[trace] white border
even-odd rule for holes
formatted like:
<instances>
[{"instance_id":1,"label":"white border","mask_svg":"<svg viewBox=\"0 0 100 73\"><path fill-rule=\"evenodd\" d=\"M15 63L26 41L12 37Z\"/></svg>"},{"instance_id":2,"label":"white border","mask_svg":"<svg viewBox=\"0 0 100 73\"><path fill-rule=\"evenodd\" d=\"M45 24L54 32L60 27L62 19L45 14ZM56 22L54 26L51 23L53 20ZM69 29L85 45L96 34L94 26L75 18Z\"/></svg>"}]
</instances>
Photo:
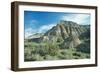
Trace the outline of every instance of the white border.
<instances>
[{"instance_id":1,"label":"white border","mask_svg":"<svg viewBox=\"0 0 100 73\"><path fill-rule=\"evenodd\" d=\"M80 8L82 9L77 8L79 9L75 8L70 8L52 7L38 6L28 6L20 5L19 8L19 16L18 14L19 18L19 23L18 21L19 25L18 23L19 27L19 53L18 58L19 56L19 62L18 60L19 64L19 68L28 68L29 66L29 68L33 67L31 68L38 67L42 67L55 66L70 65L75 65L90 64L95 64L95 30L94 32L95 28L95 11L92 9L84 9ZM57 12L67 12L82 13L90 13L91 15L91 33L92 31L91 36L91 43L92 41L91 46L91 57L90 59L86 59L72 60L62 60L48 61L42 61L28 62L24 62L24 12L25 10L30 11L42 11Z\"/></svg>"}]
</instances>

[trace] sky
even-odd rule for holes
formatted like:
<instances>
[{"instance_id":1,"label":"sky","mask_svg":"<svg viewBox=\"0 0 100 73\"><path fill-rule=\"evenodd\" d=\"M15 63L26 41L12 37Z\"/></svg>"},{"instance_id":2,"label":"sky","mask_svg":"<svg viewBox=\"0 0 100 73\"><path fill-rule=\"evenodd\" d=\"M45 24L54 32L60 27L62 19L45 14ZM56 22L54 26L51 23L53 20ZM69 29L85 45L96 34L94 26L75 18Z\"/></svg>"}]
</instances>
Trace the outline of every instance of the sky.
<instances>
[{"instance_id":1,"label":"sky","mask_svg":"<svg viewBox=\"0 0 100 73\"><path fill-rule=\"evenodd\" d=\"M33 34L38 33L44 33L48 30L57 25L58 22L59 24L60 20L72 21L78 23L80 25L89 25L90 23L90 17L91 15L90 14L76 13L71 13L57 12L46 12L32 11L24 11L24 29L25 37L27 37Z\"/></svg>"}]
</instances>

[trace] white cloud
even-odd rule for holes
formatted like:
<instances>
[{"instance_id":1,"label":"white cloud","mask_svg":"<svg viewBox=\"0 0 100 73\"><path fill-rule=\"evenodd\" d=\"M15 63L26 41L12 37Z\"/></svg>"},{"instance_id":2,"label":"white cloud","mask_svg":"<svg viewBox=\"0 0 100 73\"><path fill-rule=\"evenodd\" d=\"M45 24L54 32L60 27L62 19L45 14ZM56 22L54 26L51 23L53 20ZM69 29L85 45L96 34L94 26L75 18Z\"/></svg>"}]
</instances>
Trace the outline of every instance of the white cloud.
<instances>
[{"instance_id":1,"label":"white cloud","mask_svg":"<svg viewBox=\"0 0 100 73\"><path fill-rule=\"evenodd\" d=\"M25 30L25 38L29 37L30 36L36 32L36 30L31 29L33 28L28 28L26 29Z\"/></svg>"},{"instance_id":2,"label":"white cloud","mask_svg":"<svg viewBox=\"0 0 100 73\"><path fill-rule=\"evenodd\" d=\"M36 30L33 30L31 27L37 23L39 21L32 19L34 20L29 21L28 27L25 29L25 38L29 37L30 36L35 33L36 33Z\"/></svg>"},{"instance_id":3,"label":"white cloud","mask_svg":"<svg viewBox=\"0 0 100 73\"><path fill-rule=\"evenodd\" d=\"M40 27L38 32L41 33L46 31L52 28L53 27L57 25L55 24L46 24L48 25L44 25Z\"/></svg>"},{"instance_id":4,"label":"white cloud","mask_svg":"<svg viewBox=\"0 0 100 73\"><path fill-rule=\"evenodd\" d=\"M27 38L32 35L36 33L44 33L48 30L55 26L57 24L47 24L49 25L44 25L37 29L33 29L30 27L26 29L25 30L25 38Z\"/></svg>"},{"instance_id":5,"label":"white cloud","mask_svg":"<svg viewBox=\"0 0 100 73\"><path fill-rule=\"evenodd\" d=\"M90 16L89 14L71 14L69 15L62 16L63 21L64 20L77 22L79 24L83 24L87 22L87 24L91 21L87 20Z\"/></svg>"}]
</instances>

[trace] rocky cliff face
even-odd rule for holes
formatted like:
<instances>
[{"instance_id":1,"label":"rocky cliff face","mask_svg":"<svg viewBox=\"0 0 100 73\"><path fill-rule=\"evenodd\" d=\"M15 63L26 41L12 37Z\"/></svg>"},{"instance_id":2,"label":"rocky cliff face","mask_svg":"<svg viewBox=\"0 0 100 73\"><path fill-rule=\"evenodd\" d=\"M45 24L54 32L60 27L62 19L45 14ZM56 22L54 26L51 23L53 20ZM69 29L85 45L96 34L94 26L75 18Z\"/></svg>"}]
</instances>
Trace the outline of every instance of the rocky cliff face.
<instances>
[{"instance_id":1,"label":"rocky cliff face","mask_svg":"<svg viewBox=\"0 0 100 73\"><path fill-rule=\"evenodd\" d=\"M40 39L39 37L40 40L38 41L45 42L49 42L47 41L54 43L59 43L62 48L74 48L83 43L82 41L84 41L84 37L86 39L90 38L90 34L89 36L90 32L89 34L90 29L88 25L84 26L81 25L81 26L78 24L74 22L70 21L65 21L63 20L61 21L55 26L51 29L46 32Z\"/></svg>"},{"instance_id":2,"label":"rocky cliff face","mask_svg":"<svg viewBox=\"0 0 100 73\"><path fill-rule=\"evenodd\" d=\"M89 35L88 34L84 32L90 31L88 30L90 29L85 27L87 26L83 27L74 22L70 21L60 21L56 26L46 32L43 37L42 37L44 41L48 41L57 42L61 43L62 46L68 48L73 48L82 43L80 37L86 37L84 35ZM83 35L81 34L85 34Z\"/></svg>"}]
</instances>

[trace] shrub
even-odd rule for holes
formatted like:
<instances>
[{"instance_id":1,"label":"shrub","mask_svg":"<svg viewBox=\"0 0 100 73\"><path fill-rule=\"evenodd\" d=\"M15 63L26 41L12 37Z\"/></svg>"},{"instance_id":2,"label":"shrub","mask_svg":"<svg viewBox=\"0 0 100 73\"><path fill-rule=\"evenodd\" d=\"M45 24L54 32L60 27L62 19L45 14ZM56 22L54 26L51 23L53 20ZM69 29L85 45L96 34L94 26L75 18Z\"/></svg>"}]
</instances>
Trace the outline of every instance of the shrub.
<instances>
[{"instance_id":1,"label":"shrub","mask_svg":"<svg viewBox=\"0 0 100 73\"><path fill-rule=\"evenodd\" d=\"M85 41L85 42L81 44L76 47L78 49L76 50L84 53L90 53L90 40L89 40Z\"/></svg>"},{"instance_id":2,"label":"shrub","mask_svg":"<svg viewBox=\"0 0 100 73\"><path fill-rule=\"evenodd\" d=\"M35 61L40 61L44 60L44 58L38 54L32 54L32 60Z\"/></svg>"},{"instance_id":3,"label":"shrub","mask_svg":"<svg viewBox=\"0 0 100 73\"><path fill-rule=\"evenodd\" d=\"M76 52L72 54L74 55L72 56L78 56L78 57L82 56L78 53Z\"/></svg>"},{"instance_id":4,"label":"shrub","mask_svg":"<svg viewBox=\"0 0 100 73\"><path fill-rule=\"evenodd\" d=\"M59 52L59 46L56 45L58 44L47 43L47 47L48 53L49 54L53 56L58 54Z\"/></svg>"}]
</instances>

